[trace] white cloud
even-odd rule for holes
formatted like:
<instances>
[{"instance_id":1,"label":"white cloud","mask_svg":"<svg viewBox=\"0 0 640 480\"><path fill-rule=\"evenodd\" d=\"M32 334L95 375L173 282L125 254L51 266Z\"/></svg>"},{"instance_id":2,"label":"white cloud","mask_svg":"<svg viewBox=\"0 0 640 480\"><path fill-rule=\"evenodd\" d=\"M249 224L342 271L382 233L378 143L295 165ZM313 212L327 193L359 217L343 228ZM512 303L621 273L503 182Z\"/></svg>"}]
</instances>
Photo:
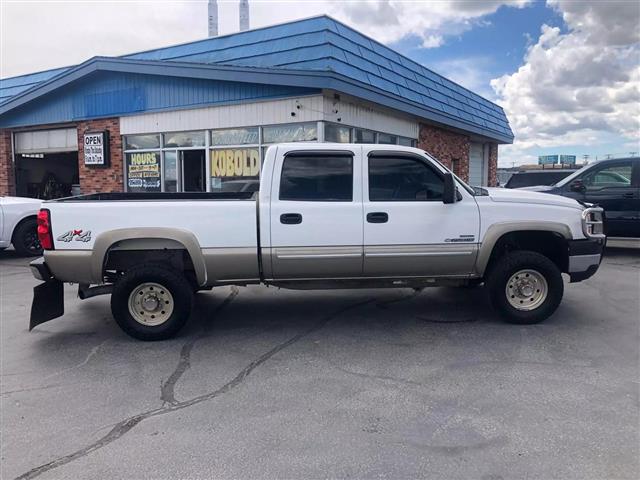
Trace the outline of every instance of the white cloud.
<instances>
[{"instance_id":1,"label":"white cloud","mask_svg":"<svg viewBox=\"0 0 640 480\"><path fill-rule=\"evenodd\" d=\"M640 36L637 26L640 22L640 9L635 2L583 2L552 0L550 4L561 13L568 27L568 33L562 33L560 29L543 25L538 41L529 47L522 66L515 73L492 80L491 84L504 107L516 136L516 143L500 150L507 163L513 160L522 163L518 157L539 149L552 147L575 146L583 149L594 148L613 135L625 140L637 141L640 135Z\"/></svg>"}]
</instances>

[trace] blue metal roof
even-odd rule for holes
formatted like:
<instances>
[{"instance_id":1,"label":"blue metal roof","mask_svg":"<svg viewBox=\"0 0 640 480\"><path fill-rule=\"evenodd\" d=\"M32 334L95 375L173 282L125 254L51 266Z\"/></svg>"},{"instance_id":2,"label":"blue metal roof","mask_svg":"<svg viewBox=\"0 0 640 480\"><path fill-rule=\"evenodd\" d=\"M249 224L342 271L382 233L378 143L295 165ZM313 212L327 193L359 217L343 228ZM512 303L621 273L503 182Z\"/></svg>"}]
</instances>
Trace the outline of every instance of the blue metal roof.
<instances>
[{"instance_id":1,"label":"blue metal roof","mask_svg":"<svg viewBox=\"0 0 640 480\"><path fill-rule=\"evenodd\" d=\"M174 62L181 65L192 64L246 69L251 76L254 68L290 80L292 85L334 89L417 115L425 119L481 134L505 143L512 143L513 136L503 109L497 105L337 21L326 15L292 22L124 56L119 58L126 63L137 61L136 65ZM0 81L0 107L28 92L61 76L69 75L74 68L53 70ZM309 83L299 81L295 77L306 72L323 74ZM284 72L294 74L283 77Z\"/></svg>"}]
</instances>

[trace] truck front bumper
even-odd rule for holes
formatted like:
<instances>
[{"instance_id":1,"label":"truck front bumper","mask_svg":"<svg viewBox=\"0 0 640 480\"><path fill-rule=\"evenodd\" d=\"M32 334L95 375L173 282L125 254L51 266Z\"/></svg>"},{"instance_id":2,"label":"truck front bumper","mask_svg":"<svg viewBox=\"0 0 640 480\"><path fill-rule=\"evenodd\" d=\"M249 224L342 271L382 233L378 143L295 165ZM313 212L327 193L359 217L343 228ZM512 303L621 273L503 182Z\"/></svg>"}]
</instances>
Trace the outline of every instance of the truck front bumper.
<instances>
[{"instance_id":1,"label":"truck front bumper","mask_svg":"<svg viewBox=\"0 0 640 480\"><path fill-rule=\"evenodd\" d=\"M606 242L606 237L593 239L577 240L569 241L568 274L569 274L571 283L577 282L588 279L596 273L601 263Z\"/></svg>"},{"instance_id":2,"label":"truck front bumper","mask_svg":"<svg viewBox=\"0 0 640 480\"><path fill-rule=\"evenodd\" d=\"M32 273L35 278L44 282L34 287L34 295L31 308L29 330L31 330L36 326L63 315L64 311L63 283L53 277L43 258L41 257L30 263L30 268Z\"/></svg>"}]
</instances>

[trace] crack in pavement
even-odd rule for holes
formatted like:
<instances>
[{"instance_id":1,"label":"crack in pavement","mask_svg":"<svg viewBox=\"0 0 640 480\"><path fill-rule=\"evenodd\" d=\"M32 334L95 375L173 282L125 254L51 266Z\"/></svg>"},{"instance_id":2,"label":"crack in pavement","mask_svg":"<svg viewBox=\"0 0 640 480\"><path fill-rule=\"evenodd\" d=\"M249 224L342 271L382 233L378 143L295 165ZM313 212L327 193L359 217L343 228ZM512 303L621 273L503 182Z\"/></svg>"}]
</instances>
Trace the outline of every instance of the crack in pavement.
<instances>
[{"instance_id":1,"label":"crack in pavement","mask_svg":"<svg viewBox=\"0 0 640 480\"><path fill-rule=\"evenodd\" d=\"M186 371L190 368L191 353L196 343L200 340L206 337L211 324L211 322L207 322L202 329L200 333L185 343L181 348L179 361L174 370L169 377L166 382L162 383L161 387L160 398L162 402L172 404L176 403L175 394L175 385ZM239 293L238 286L232 286L231 291L224 301L213 310L210 315L214 316L228 306Z\"/></svg>"},{"instance_id":2,"label":"crack in pavement","mask_svg":"<svg viewBox=\"0 0 640 480\"><path fill-rule=\"evenodd\" d=\"M82 362L72 366L46 376L44 379L46 380L59 375L81 368L89 363L92 358L97 355L99 351L109 340L107 339L92 348L89 353Z\"/></svg>"},{"instance_id":3,"label":"crack in pavement","mask_svg":"<svg viewBox=\"0 0 640 480\"><path fill-rule=\"evenodd\" d=\"M184 401L166 404L160 407L136 414L119 422L105 435L96 441L70 454L58 458L52 461L34 468L17 477L16 480L25 480L34 478L48 471L69 463L85 456L108 445L122 437L137 425L146 419L175 412L215 398L231 391L243 383L254 370L278 353L294 344L309 335L321 329L332 320L344 313L374 301L375 300L365 300L344 307L322 318L313 325L272 348L249 363L231 380L215 390Z\"/></svg>"}]
</instances>

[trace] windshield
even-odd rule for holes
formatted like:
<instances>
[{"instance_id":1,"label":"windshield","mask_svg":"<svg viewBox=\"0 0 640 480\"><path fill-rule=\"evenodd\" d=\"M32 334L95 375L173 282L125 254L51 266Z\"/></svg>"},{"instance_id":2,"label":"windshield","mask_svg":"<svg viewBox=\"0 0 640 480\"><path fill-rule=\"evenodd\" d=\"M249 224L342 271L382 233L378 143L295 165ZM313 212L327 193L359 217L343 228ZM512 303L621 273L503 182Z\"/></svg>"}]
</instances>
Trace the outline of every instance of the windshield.
<instances>
[{"instance_id":1,"label":"windshield","mask_svg":"<svg viewBox=\"0 0 640 480\"><path fill-rule=\"evenodd\" d=\"M564 186L572 181L578 176L588 170L592 168L593 166L598 164L600 162L596 162L587 166L577 169L575 172L554 184L553 186L560 187Z\"/></svg>"},{"instance_id":2,"label":"windshield","mask_svg":"<svg viewBox=\"0 0 640 480\"><path fill-rule=\"evenodd\" d=\"M505 185L505 188L517 188L542 185L542 186L553 185L574 172L566 171L554 171L550 170L548 171L518 172L511 176L511 177Z\"/></svg>"}]
</instances>

